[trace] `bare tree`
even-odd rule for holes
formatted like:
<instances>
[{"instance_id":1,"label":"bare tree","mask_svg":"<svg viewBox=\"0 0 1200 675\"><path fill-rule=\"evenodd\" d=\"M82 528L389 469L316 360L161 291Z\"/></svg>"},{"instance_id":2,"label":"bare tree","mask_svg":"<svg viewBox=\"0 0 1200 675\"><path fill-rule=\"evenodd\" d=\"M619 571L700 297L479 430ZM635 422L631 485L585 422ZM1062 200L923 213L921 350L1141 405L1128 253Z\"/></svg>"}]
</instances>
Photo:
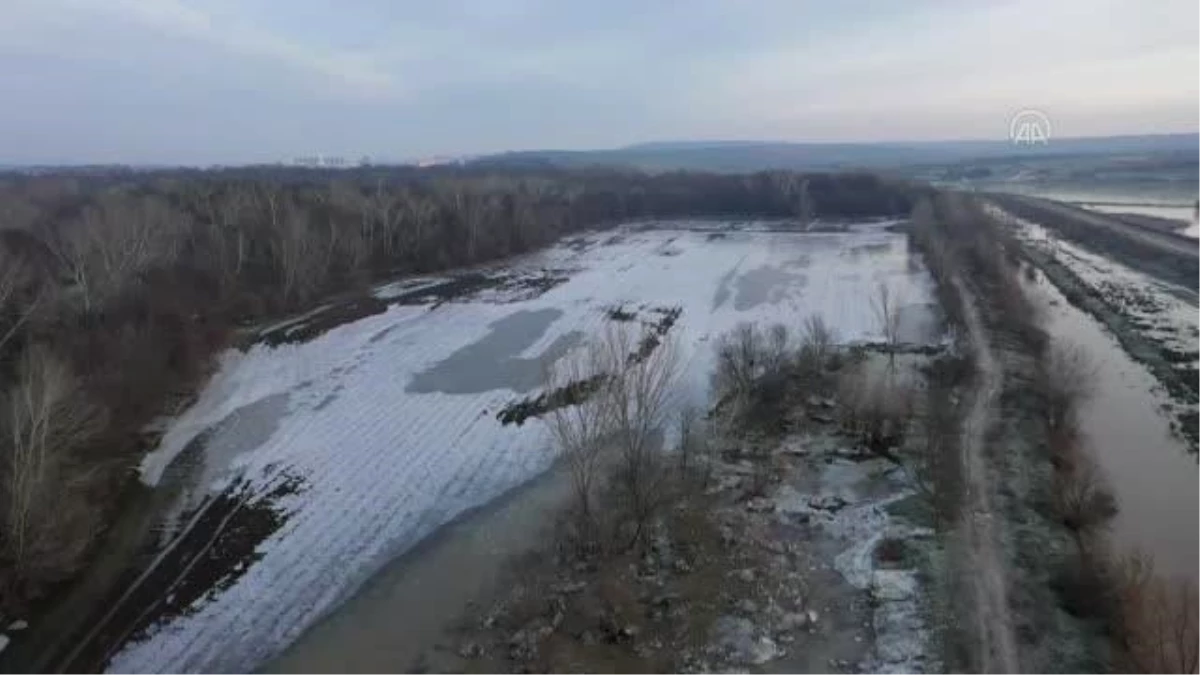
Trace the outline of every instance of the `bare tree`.
<instances>
[{"instance_id":1,"label":"bare tree","mask_svg":"<svg viewBox=\"0 0 1200 675\"><path fill-rule=\"evenodd\" d=\"M1079 405L1090 396L1095 369L1086 351L1079 345L1058 341L1042 356L1042 366L1039 371L1038 386L1044 398L1043 412L1050 430L1056 430L1066 428L1073 424L1073 417Z\"/></svg>"},{"instance_id":2,"label":"bare tree","mask_svg":"<svg viewBox=\"0 0 1200 675\"><path fill-rule=\"evenodd\" d=\"M722 398L735 401L739 405L745 402L756 380L763 372L765 351L761 334L751 323L741 323L732 331L721 336L716 344L717 365L714 375L714 389L722 394Z\"/></svg>"},{"instance_id":3,"label":"bare tree","mask_svg":"<svg viewBox=\"0 0 1200 675\"><path fill-rule=\"evenodd\" d=\"M114 194L100 198L95 205L85 208L79 220L60 229L52 247L73 280L75 288L81 295L85 308L90 309L103 302L152 265L168 265L174 262L186 226L186 216L171 208L167 201L154 197L136 197Z\"/></svg>"},{"instance_id":4,"label":"bare tree","mask_svg":"<svg viewBox=\"0 0 1200 675\"><path fill-rule=\"evenodd\" d=\"M590 394L583 402L552 411L549 422L551 431L568 464L580 509L589 527L595 527L596 514L592 504L600 470L612 460L616 473L615 485L631 518L633 530L626 545L632 545L640 540L647 520L657 504L663 476L659 443L667 418L669 398L677 371L677 350L672 340L664 341L644 359L631 359L637 344L626 326L611 326L600 340L591 343L582 355L564 360L553 368L550 382L557 388L580 382L592 383Z\"/></svg>"},{"instance_id":5,"label":"bare tree","mask_svg":"<svg viewBox=\"0 0 1200 675\"><path fill-rule=\"evenodd\" d=\"M834 332L819 314L807 317L803 324L799 356L799 360L802 370L809 371L819 371L828 360L833 351L836 340Z\"/></svg>"},{"instance_id":6,"label":"bare tree","mask_svg":"<svg viewBox=\"0 0 1200 675\"><path fill-rule=\"evenodd\" d=\"M247 219L253 207L253 195L249 190L237 185L232 185L223 190L217 190L201 185L190 194L191 205L201 215L196 237L200 241L223 293L230 291L241 277L249 256L249 229Z\"/></svg>"},{"instance_id":7,"label":"bare tree","mask_svg":"<svg viewBox=\"0 0 1200 675\"><path fill-rule=\"evenodd\" d=\"M596 526L593 506L605 443L610 442L612 427L607 403L604 398L593 393L574 405L556 406L545 420L571 476L581 527L585 530L585 537L591 536ZM561 391L581 383L600 382L614 365L606 360L604 351L592 344L586 350L569 355L547 368L545 391Z\"/></svg>"},{"instance_id":8,"label":"bare tree","mask_svg":"<svg viewBox=\"0 0 1200 675\"><path fill-rule=\"evenodd\" d=\"M13 339L32 314L36 311L44 296L41 287L35 283L30 266L22 259L0 248L0 356L8 342Z\"/></svg>"},{"instance_id":9,"label":"bare tree","mask_svg":"<svg viewBox=\"0 0 1200 675\"><path fill-rule=\"evenodd\" d=\"M915 392L912 384L900 377L894 369L888 368L885 373L875 373L861 364L857 367L848 369L839 378L839 399L842 403L842 425L845 430L858 438L865 448L875 453L897 459L891 452L906 436L915 413Z\"/></svg>"},{"instance_id":10,"label":"bare tree","mask_svg":"<svg viewBox=\"0 0 1200 675\"><path fill-rule=\"evenodd\" d=\"M1118 512L1116 499L1108 486L1107 480L1095 462L1082 453L1077 453L1070 464L1060 467L1056 475L1055 506L1065 525L1074 532L1077 537L1081 537L1107 524Z\"/></svg>"},{"instance_id":11,"label":"bare tree","mask_svg":"<svg viewBox=\"0 0 1200 675\"><path fill-rule=\"evenodd\" d=\"M635 344L628 329L623 326L611 326L605 342L612 359L623 358L626 365L610 378L604 392L613 416L615 436L620 453L619 479L623 484L635 524L630 545L639 542L649 516L657 504L656 493L662 477L656 440L660 439L666 420L668 400L678 368L678 352L673 340L665 339L646 358L634 359Z\"/></svg>"},{"instance_id":12,"label":"bare tree","mask_svg":"<svg viewBox=\"0 0 1200 675\"><path fill-rule=\"evenodd\" d=\"M809 186L809 179L806 178L801 181L798 198L797 214L803 227L808 230L813 223L815 210L813 206Z\"/></svg>"},{"instance_id":13,"label":"bare tree","mask_svg":"<svg viewBox=\"0 0 1200 675\"><path fill-rule=\"evenodd\" d=\"M269 186L263 186L258 193L259 203L266 217L273 262L278 275L282 297L285 303L292 304L305 300L324 283L328 275L328 253L333 249L332 242L321 243L312 222L312 213L295 202L292 198Z\"/></svg>"},{"instance_id":14,"label":"bare tree","mask_svg":"<svg viewBox=\"0 0 1200 675\"><path fill-rule=\"evenodd\" d=\"M889 357L890 362L894 363L895 352L898 345L899 335L899 300L894 297L890 286L881 281L877 285L875 295L871 298L872 307L888 347Z\"/></svg>"},{"instance_id":15,"label":"bare tree","mask_svg":"<svg viewBox=\"0 0 1200 675\"><path fill-rule=\"evenodd\" d=\"M1148 557L1133 555L1116 563L1118 616L1117 639L1118 669L1128 672L1151 673L1196 673L1200 665L1200 627L1198 623L1200 604L1195 583L1187 579L1171 580L1156 573L1152 562Z\"/></svg>"},{"instance_id":16,"label":"bare tree","mask_svg":"<svg viewBox=\"0 0 1200 675\"><path fill-rule=\"evenodd\" d=\"M0 426L4 433L0 448L0 514L2 518L4 553L19 574L30 575L33 566L56 568L72 565L76 556L76 547L87 544L88 537L55 536L63 533L56 531L86 502L80 503L81 496L73 491L78 488L80 475L96 467L70 467L70 454L104 428L105 418L102 409L88 401L70 369L42 347L34 346L26 350L19 362L15 382L0 398Z\"/></svg>"}]
</instances>

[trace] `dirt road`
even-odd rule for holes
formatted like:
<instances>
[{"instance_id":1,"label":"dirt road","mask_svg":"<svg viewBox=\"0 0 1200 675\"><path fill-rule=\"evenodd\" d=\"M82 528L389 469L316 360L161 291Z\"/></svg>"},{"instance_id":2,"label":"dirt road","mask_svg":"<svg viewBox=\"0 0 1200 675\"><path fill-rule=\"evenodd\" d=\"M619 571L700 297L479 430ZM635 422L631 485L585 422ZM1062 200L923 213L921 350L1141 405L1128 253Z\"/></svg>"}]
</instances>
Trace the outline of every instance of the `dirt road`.
<instances>
[{"instance_id":1,"label":"dirt road","mask_svg":"<svg viewBox=\"0 0 1200 675\"><path fill-rule=\"evenodd\" d=\"M1007 596L1007 585L997 527L999 516L994 513L991 496L991 484L984 452L987 432L1003 382L1003 371L993 353L972 295L961 281L956 281L957 289L964 299L964 317L975 354L978 375L967 415L964 420L961 448L966 494L962 526L971 559L966 571L971 585L979 672L1018 672L1019 666Z\"/></svg>"}]
</instances>

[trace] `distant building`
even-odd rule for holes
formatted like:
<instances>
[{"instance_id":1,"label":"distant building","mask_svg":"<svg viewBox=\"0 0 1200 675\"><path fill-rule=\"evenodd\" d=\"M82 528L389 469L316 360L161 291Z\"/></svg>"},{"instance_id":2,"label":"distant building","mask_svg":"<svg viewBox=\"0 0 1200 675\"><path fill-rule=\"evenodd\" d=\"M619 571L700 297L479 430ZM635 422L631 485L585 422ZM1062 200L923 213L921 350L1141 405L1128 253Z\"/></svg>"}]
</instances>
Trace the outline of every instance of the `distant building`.
<instances>
[{"instance_id":1,"label":"distant building","mask_svg":"<svg viewBox=\"0 0 1200 675\"><path fill-rule=\"evenodd\" d=\"M343 168L351 166L351 162L344 157L340 156L327 156L319 154L312 156L303 156L297 157L292 160L292 165L296 166L314 168Z\"/></svg>"},{"instance_id":2,"label":"distant building","mask_svg":"<svg viewBox=\"0 0 1200 675\"><path fill-rule=\"evenodd\" d=\"M419 167L426 167L457 163L461 163L461 160L453 157L437 156L423 158L416 160L416 165Z\"/></svg>"}]
</instances>

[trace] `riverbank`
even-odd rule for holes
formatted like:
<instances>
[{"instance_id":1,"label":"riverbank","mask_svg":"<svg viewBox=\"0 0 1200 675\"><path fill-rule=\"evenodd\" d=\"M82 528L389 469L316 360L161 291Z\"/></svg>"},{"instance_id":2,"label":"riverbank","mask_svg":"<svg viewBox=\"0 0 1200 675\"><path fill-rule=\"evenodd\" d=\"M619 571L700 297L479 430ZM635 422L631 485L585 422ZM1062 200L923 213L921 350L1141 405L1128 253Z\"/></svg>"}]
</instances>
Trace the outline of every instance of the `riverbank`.
<instances>
[{"instance_id":1,"label":"riverbank","mask_svg":"<svg viewBox=\"0 0 1200 675\"><path fill-rule=\"evenodd\" d=\"M690 469L664 490L674 495L653 520L644 544L600 554L582 554L571 544L569 519L536 549L509 562L497 593L480 595L454 625L414 662L374 661L373 668L453 672L713 671L734 668L765 672L938 671L941 667L939 632L927 574L936 552L929 505L920 493L914 474L894 458L908 454L903 447L869 449L848 427L856 404L833 391L836 377L827 377L825 390L814 389L811 379L790 381L783 414L769 432L708 433L691 452ZM917 382L931 356L910 354L900 357L896 368ZM837 368L887 371L886 356L859 352L861 361ZM303 662L288 657L271 668L303 667ZM337 651L329 636L316 635L310 637ZM303 638L294 651L299 654L314 648ZM918 442L922 435L914 431L901 445Z\"/></svg>"},{"instance_id":2,"label":"riverbank","mask_svg":"<svg viewBox=\"0 0 1200 675\"><path fill-rule=\"evenodd\" d=\"M1036 672L1059 670L1092 672L1106 669L1108 637L1092 618L1070 612L1071 596L1057 580L1067 579L1078 556L1077 540L1054 500L1065 468L1055 462L1044 414L1048 401L1039 375L1045 369L1048 341L1033 305L1020 288L1018 270L1013 264L1012 241L987 221L970 195L942 192L914 212L912 237L926 256L951 321L965 337L980 372L973 402L969 428L963 430L963 451L976 450L964 455L961 473L967 481L961 509L963 522L950 530L946 539L950 579L961 579L949 597L976 596L948 633L957 643L950 670L986 672L991 668ZM991 555L991 570L981 571L977 556Z\"/></svg>"},{"instance_id":3,"label":"riverbank","mask_svg":"<svg viewBox=\"0 0 1200 675\"><path fill-rule=\"evenodd\" d=\"M1163 403L1169 412L1171 429L1184 440L1191 453L1197 453L1200 398L1197 389L1200 378L1200 351L1197 341L1200 336L1196 320L1197 300L1194 292L1152 279L1113 260L1092 254L1058 238L1037 223L1017 217L989 203L984 208L1000 227L1010 227L1021 242L1020 254L1045 275L1071 304L1089 314L1117 340L1128 355L1147 367L1168 395Z\"/></svg>"}]
</instances>

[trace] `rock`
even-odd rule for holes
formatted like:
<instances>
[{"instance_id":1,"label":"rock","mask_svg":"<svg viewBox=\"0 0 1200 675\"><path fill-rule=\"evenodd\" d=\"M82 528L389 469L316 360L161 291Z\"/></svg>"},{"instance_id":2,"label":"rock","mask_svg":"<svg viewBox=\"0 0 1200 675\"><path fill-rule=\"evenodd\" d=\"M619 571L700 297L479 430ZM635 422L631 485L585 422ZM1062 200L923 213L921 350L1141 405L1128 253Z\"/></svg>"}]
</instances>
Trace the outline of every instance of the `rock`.
<instances>
[{"instance_id":1,"label":"rock","mask_svg":"<svg viewBox=\"0 0 1200 675\"><path fill-rule=\"evenodd\" d=\"M779 451L783 454L797 456L803 456L809 454L809 449L807 445L803 444L797 439L790 439L782 444Z\"/></svg>"},{"instance_id":2,"label":"rock","mask_svg":"<svg viewBox=\"0 0 1200 675\"><path fill-rule=\"evenodd\" d=\"M768 512L774 510L775 506L771 501L761 497L756 497L746 502L746 509L751 512Z\"/></svg>"},{"instance_id":3,"label":"rock","mask_svg":"<svg viewBox=\"0 0 1200 675\"><path fill-rule=\"evenodd\" d=\"M836 401L831 398L823 398L819 400L819 405L823 408L828 409L832 409L836 407Z\"/></svg>"},{"instance_id":4,"label":"rock","mask_svg":"<svg viewBox=\"0 0 1200 675\"><path fill-rule=\"evenodd\" d=\"M783 555L788 552L787 545L778 540L772 539L767 541L763 545L764 549L772 553Z\"/></svg>"},{"instance_id":5,"label":"rock","mask_svg":"<svg viewBox=\"0 0 1200 675\"><path fill-rule=\"evenodd\" d=\"M809 506L813 509L835 512L845 507L848 503L844 498L839 495L821 495L809 498Z\"/></svg>"},{"instance_id":6,"label":"rock","mask_svg":"<svg viewBox=\"0 0 1200 675\"><path fill-rule=\"evenodd\" d=\"M459 656L464 659L472 659L480 657L483 653L483 649L481 645L476 642L468 642L460 646L458 653Z\"/></svg>"},{"instance_id":7,"label":"rock","mask_svg":"<svg viewBox=\"0 0 1200 675\"><path fill-rule=\"evenodd\" d=\"M9 631L19 631L24 630L29 627L27 621L23 620L16 620L9 625L7 629Z\"/></svg>"},{"instance_id":8,"label":"rock","mask_svg":"<svg viewBox=\"0 0 1200 675\"><path fill-rule=\"evenodd\" d=\"M742 617L722 616L713 624L713 647L728 657L732 662L741 664L760 665L779 656L782 652L773 640L761 634L751 621Z\"/></svg>"},{"instance_id":9,"label":"rock","mask_svg":"<svg viewBox=\"0 0 1200 675\"><path fill-rule=\"evenodd\" d=\"M509 641L510 653L513 658L520 661L529 660L536 656L542 639L551 633L553 629L548 623L541 619L536 619L513 634Z\"/></svg>"},{"instance_id":10,"label":"rock","mask_svg":"<svg viewBox=\"0 0 1200 675\"><path fill-rule=\"evenodd\" d=\"M808 625L809 621L807 614L803 612L788 612L782 617L779 624L781 630L786 631L793 631L804 628Z\"/></svg>"},{"instance_id":11,"label":"rock","mask_svg":"<svg viewBox=\"0 0 1200 675\"><path fill-rule=\"evenodd\" d=\"M915 595L917 590L917 582L914 574L907 570L900 570L880 569L873 572L871 589L872 595L877 601L897 601L909 599Z\"/></svg>"},{"instance_id":12,"label":"rock","mask_svg":"<svg viewBox=\"0 0 1200 675\"><path fill-rule=\"evenodd\" d=\"M832 424L836 421L831 415L819 412L809 412L809 419L815 422L823 424Z\"/></svg>"},{"instance_id":13,"label":"rock","mask_svg":"<svg viewBox=\"0 0 1200 675\"><path fill-rule=\"evenodd\" d=\"M783 484L773 493L773 498L776 509L780 511L791 512L801 512L809 510L808 501L810 495L799 491L790 484Z\"/></svg>"}]
</instances>

